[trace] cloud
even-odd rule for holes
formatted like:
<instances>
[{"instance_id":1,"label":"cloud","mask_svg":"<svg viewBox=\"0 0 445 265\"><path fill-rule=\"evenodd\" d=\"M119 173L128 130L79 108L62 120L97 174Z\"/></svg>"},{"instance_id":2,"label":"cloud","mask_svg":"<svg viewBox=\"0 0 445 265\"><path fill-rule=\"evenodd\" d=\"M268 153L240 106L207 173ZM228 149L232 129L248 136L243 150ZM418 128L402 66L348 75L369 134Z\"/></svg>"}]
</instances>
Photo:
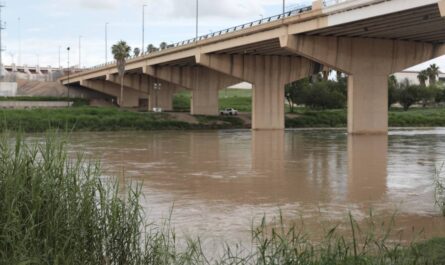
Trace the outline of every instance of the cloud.
<instances>
[{"instance_id":1,"label":"cloud","mask_svg":"<svg viewBox=\"0 0 445 265\"><path fill-rule=\"evenodd\" d=\"M109 10L118 8L121 2L124 2L120 0L52 0L52 6L56 8L57 9L64 9L68 6L74 6L80 8L98 10Z\"/></svg>"}]
</instances>

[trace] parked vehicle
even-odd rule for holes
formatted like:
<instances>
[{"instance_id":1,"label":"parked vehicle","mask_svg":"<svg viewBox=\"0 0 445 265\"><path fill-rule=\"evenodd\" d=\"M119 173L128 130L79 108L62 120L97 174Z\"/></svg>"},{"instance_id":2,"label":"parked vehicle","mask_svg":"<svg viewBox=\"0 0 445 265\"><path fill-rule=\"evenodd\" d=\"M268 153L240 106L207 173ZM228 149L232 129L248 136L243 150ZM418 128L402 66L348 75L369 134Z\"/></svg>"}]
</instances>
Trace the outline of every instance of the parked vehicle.
<instances>
[{"instance_id":1,"label":"parked vehicle","mask_svg":"<svg viewBox=\"0 0 445 265\"><path fill-rule=\"evenodd\" d=\"M232 108L229 108L225 109L221 111L221 115L234 116L239 114L238 110Z\"/></svg>"}]
</instances>

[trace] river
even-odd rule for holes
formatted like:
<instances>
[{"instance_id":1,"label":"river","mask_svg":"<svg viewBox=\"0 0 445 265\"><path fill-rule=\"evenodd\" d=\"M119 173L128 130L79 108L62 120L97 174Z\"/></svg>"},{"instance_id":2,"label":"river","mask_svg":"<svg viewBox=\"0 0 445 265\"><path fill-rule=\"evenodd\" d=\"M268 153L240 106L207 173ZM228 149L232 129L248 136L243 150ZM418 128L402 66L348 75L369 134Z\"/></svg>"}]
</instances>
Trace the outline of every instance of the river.
<instances>
[{"instance_id":1,"label":"river","mask_svg":"<svg viewBox=\"0 0 445 265\"><path fill-rule=\"evenodd\" d=\"M412 231L423 231L422 237L445 235L445 220L435 206L433 181L436 169L445 161L445 129L393 129L388 136L348 136L344 130L300 130L274 131L165 131L141 132L73 133L69 147L72 152L83 152L101 160L105 175L118 176L120 181L143 181L144 205L149 219L159 222L168 217L172 209L172 223L179 235L199 236L208 242L249 242L251 225L265 215L272 219L281 211L285 219L303 223L313 231L345 220L349 212L359 221L370 217L370 210L379 220L387 222L396 213L395 230L406 230L407 237L413 237Z\"/></svg>"}]
</instances>

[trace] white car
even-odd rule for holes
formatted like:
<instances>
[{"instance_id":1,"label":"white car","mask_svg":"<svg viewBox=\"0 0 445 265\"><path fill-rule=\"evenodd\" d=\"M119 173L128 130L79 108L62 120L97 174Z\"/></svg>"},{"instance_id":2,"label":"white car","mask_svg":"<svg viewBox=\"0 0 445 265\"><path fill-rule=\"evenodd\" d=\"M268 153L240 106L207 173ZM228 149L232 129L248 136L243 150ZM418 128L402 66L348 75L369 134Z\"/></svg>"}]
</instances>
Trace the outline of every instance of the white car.
<instances>
[{"instance_id":1,"label":"white car","mask_svg":"<svg viewBox=\"0 0 445 265\"><path fill-rule=\"evenodd\" d=\"M220 112L222 114L220 115L234 116L239 114L239 113L236 109L230 108L226 108L228 109L225 109Z\"/></svg>"}]
</instances>

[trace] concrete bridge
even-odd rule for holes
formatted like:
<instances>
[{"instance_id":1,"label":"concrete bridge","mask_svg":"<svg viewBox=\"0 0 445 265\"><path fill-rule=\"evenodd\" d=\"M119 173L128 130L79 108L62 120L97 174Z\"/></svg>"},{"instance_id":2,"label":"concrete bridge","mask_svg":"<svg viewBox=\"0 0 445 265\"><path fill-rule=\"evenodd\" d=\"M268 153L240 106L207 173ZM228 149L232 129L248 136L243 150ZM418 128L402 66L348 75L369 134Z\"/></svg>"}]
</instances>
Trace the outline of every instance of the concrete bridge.
<instances>
[{"instance_id":1,"label":"concrete bridge","mask_svg":"<svg viewBox=\"0 0 445 265\"><path fill-rule=\"evenodd\" d=\"M252 129L284 129L284 85L321 71L324 67L339 70L348 74L348 133L388 133L387 79L389 75L445 54L445 0L364 0L326 1L316 0L311 6L276 16L171 45L166 49L129 59L126 67L124 106L134 106L140 97L154 94L154 83L162 83L162 89L158 92L159 106L167 110L172 108L172 96L176 90L184 88L192 91L191 114L218 115L218 90L243 81L253 84ZM71 76L59 79L66 85L78 85L119 97L119 82L115 63L108 63ZM153 106L152 96L149 106Z\"/></svg>"}]
</instances>

